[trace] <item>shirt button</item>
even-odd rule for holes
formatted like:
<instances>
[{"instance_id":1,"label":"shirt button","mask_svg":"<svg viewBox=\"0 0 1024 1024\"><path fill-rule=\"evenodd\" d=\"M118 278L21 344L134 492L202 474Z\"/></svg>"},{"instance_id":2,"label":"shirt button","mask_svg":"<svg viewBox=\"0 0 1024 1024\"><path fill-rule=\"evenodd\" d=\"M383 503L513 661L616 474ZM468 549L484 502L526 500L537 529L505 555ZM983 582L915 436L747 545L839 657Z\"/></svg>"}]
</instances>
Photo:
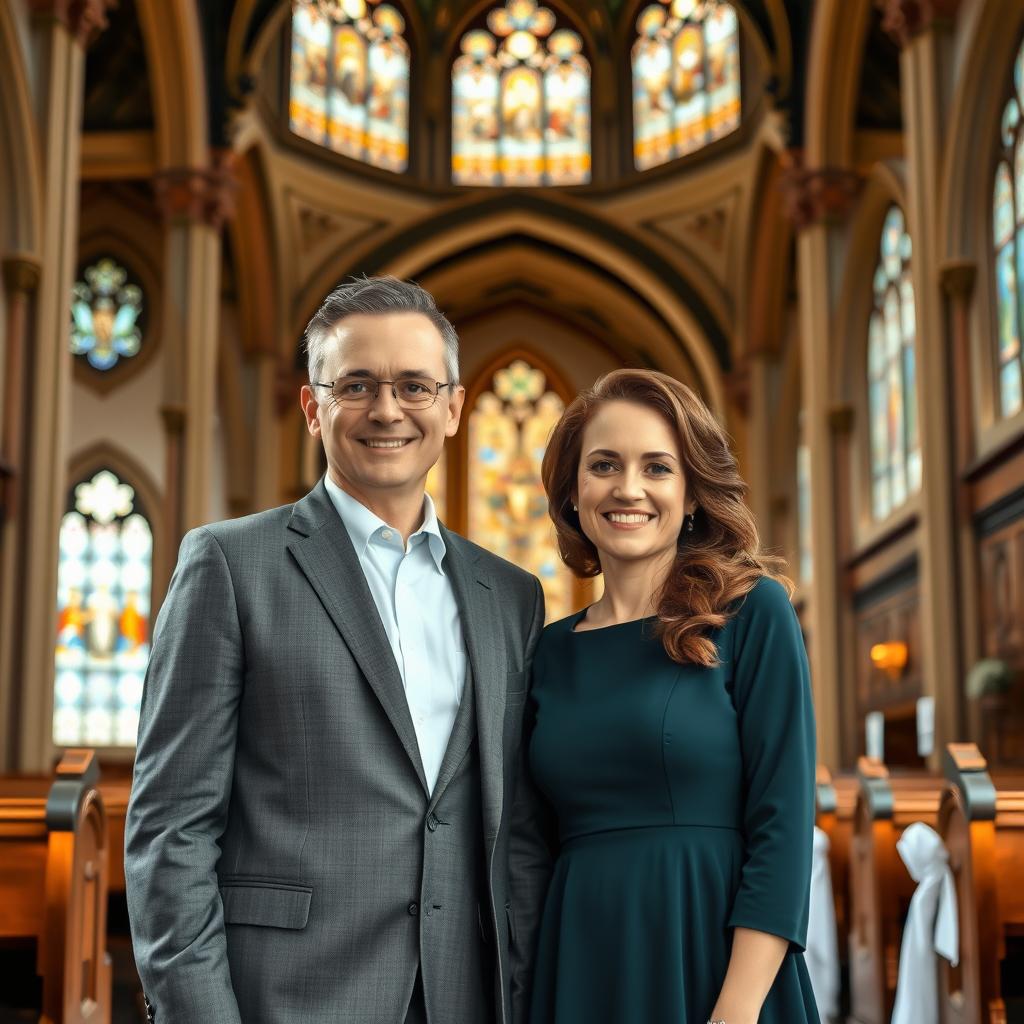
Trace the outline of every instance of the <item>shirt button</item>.
<instances>
[{"instance_id":1,"label":"shirt button","mask_svg":"<svg viewBox=\"0 0 1024 1024\"><path fill-rule=\"evenodd\" d=\"M409 902L407 909L409 915L414 917L418 915L419 908L417 902Z\"/></svg>"},{"instance_id":2,"label":"shirt button","mask_svg":"<svg viewBox=\"0 0 1024 1024\"><path fill-rule=\"evenodd\" d=\"M384 529L381 533L381 537L385 540L391 540L393 536L393 532L388 529Z\"/></svg>"}]
</instances>

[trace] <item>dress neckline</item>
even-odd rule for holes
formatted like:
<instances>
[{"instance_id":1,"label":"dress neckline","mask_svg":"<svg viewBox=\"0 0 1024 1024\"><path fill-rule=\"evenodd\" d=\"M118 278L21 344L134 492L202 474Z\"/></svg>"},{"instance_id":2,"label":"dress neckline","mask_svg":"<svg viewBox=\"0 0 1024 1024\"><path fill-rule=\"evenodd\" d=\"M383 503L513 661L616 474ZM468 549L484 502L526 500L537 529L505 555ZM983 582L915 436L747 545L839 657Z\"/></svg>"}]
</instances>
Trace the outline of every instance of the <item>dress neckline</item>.
<instances>
[{"instance_id":1,"label":"dress neckline","mask_svg":"<svg viewBox=\"0 0 1024 1024\"><path fill-rule=\"evenodd\" d=\"M657 615L652 615L610 624L606 626L588 628L583 630L577 630L576 627L584 618L590 606L587 606L573 618L570 628L570 633L574 635L582 635L586 633L599 633L618 628L646 622L657 619Z\"/></svg>"}]
</instances>

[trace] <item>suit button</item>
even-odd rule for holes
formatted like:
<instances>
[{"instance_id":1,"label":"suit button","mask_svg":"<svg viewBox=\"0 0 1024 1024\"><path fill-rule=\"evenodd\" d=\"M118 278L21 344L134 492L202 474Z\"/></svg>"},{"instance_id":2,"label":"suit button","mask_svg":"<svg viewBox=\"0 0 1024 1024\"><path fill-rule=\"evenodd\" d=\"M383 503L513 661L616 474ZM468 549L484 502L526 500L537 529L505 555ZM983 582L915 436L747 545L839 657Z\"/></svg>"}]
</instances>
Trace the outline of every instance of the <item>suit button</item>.
<instances>
[{"instance_id":1,"label":"suit button","mask_svg":"<svg viewBox=\"0 0 1024 1024\"><path fill-rule=\"evenodd\" d=\"M430 832L435 832L439 825L439 820L435 814L431 813L427 820L427 827Z\"/></svg>"},{"instance_id":2,"label":"suit button","mask_svg":"<svg viewBox=\"0 0 1024 1024\"><path fill-rule=\"evenodd\" d=\"M419 910L417 902L409 902L407 909L409 915L414 917L418 915Z\"/></svg>"}]
</instances>

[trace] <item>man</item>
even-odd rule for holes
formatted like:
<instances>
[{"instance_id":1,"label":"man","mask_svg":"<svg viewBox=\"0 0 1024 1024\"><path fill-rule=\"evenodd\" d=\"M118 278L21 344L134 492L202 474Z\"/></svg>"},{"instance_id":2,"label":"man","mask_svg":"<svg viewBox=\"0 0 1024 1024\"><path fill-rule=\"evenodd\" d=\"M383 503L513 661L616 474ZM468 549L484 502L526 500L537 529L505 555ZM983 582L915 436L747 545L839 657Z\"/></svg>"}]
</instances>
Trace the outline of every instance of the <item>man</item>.
<instances>
[{"instance_id":1,"label":"man","mask_svg":"<svg viewBox=\"0 0 1024 1024\"><path fill-rule=\"evenodd\" d=\"M126 839L126 878L135 954L153 1020L168 1024L468 1024L519 1021L525 1016L535 931L550 865L524 763L522 729L529 663L543 623L543 597L537 579L443 528L425 491L427 473L458 426L465 394L458 382L458 337L425 290L392 278L361 279L333 290L307 328L310 381L300 392L308 429L324 445L328 474L297 504L189 532L158 621L144 697Z\"/></svg>"}]
</instances>

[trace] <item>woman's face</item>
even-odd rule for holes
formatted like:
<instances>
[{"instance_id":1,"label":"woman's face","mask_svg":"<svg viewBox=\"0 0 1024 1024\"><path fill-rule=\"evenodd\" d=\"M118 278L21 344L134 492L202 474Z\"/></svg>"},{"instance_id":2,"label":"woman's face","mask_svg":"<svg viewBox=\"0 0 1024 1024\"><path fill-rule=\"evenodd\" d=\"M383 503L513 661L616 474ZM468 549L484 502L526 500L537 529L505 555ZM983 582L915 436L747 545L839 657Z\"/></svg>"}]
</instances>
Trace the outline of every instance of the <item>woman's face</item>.
<instances>
[{"instance_id":1,"label":"woman's face","mask_svg":"<svg viewBox=\"0 0 1024 1024\"><path fill-rule=\"evenodd\" d=\"M603 565L613 560L633 562L674 558L685 513L691 511L692 502L687 499L685 480L676 432L660 414L636 402L616 400L603 404L584 428L575 498L582 530L597 548Z\"/></svg>"}]
</instances>

